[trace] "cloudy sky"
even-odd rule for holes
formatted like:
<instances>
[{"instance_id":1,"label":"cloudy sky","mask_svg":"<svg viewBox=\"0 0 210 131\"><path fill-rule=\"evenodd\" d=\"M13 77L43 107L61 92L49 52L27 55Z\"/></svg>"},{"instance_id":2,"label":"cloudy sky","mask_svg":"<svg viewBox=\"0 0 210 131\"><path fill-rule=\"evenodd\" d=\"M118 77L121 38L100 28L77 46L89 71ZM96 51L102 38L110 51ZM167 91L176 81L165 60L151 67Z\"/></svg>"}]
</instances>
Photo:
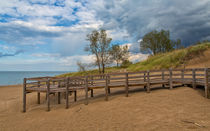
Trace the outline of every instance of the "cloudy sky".
<instances>
[{"instance_id":1,"label":"cloudy sky","mask_svg":"<svg viewBox=\"0 0 210 131\"><path fill-rule=\"evenodd\" d=\"M159 30L160 29L170 30L172 39L181 38L183 44L187 46L197 41L202 40L210 39L210 0L0 0L0 70L6 71L9 70L47 70L74 71L77 69L76 65L76 61L90 62L93 58L84 51L84 47L89 43L86 40L86 34L90 33L92 30L102 28L108 30L108 34L113 38L112 44L127 44L131 45L132 61L144 59L146 56L139 53L139 44L136 42L144 36L144 34L155 29Z\"/></svg>"}]
</instances>

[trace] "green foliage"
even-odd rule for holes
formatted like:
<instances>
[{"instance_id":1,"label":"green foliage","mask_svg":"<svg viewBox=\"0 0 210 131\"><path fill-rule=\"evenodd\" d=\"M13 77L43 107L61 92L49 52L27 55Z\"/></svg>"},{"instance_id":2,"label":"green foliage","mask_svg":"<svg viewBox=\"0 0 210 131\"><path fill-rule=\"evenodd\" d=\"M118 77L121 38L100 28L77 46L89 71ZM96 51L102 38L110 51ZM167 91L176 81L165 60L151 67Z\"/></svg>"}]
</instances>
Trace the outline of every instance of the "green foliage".
<instances>
[{"instance_id":1,"label":"green foliage","mask_svg":"<svg viewBox=\"0 0 210 131\"><path fill-rule=\"evenodd\" d=\"M122 68L126 68L130 66L131 65L133 65L131 64L133 63L128 60L124 60L121 65Z\"/></svg>"},{"instance_id":2,"label":"green foliage","mask_svg":"<svg viewBox=\"0 0 210 131\"><path fill-rule=\"evenodd\" d=\"M170 33L169 31L161 30L159 33L157 30L153 30L155 31L150 32L145 35L140 43L140 50L143 52L151 53L151 54L155 55L159 53L163 53L168 52L174 50L174 46L177 49L181 47L181 40L179 39L176 41L174 41L170 40Z\"/></svg>"},{"instance_id":3,"label":"green foliage","mask_svg":"<svg viewBox=\"0 0 210 131\"><path fill-rule=\"evenodd\" d=\"M158 69L162 69L175 68L187 63L189 60L203 53L205 50L210 49L210 43L204 43L202 44L201 44L193 46L183 49L175 50L171 52L165 53L161 53L154 56L150 56L147 60L133 64L131 64L126 67L112 67L106 68L106 72L105 73L117 72L123 68L127 70L128 71L138 71L145 70ZM79 72L69 73L61 75L62 76L77 76L98 74L99 73L98 70L92 70L84 72Z\"/></svg>"},{"instance_id":4,"label":"green foliage","mask_svg":"<svg viewBox=\"0 0 210 131\"><path fill-rule=\"evenodd\" d=\"M116 45L112 45L111 52L110 50L111 59L110 57L111 60L116 62L117 64L117 68L119 66L119 62L120 63L123 61L127 60L129 56L128 46L127 45L125 46Z\"/></svg>"},{"instance_id":5,"label":"green foliage","mask_svg":"<svg viewBox=\"0 0 210 131\"><path fill-rule=\"evenodd\" d=\"M105 67L107 63L108 65L109 61L109 57L110 47L111 49L110 44L112 40L112 38L109 38L107 35L106 30L101 29L100 31L95 30L91 33L87 35L87 39L90 43L85 49L85 51L90 52L90 53L95 55L96 56L96 60L95 62L98 67L98 69L100 73L104 73L105 71Z\"/></svg>"}]
</instances>

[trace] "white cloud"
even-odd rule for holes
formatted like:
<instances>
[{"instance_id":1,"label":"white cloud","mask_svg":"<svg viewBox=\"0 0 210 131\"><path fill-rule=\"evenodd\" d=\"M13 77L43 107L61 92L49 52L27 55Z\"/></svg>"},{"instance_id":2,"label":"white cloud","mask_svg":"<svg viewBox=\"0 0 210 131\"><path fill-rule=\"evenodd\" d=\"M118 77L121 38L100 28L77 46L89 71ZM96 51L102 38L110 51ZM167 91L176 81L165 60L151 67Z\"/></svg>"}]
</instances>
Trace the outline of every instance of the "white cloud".
<instances>
[{"instance_id":1,"label":"white cloud","mask_svg":"<svg viewBox=\"0 0 210 131\"><path fill-rule=\"evenodd\" d=\"M56 53L34 53L32 54L31 55L31 56L38 57L60 57L60 54Z\"/></svg>"}]
</instances>

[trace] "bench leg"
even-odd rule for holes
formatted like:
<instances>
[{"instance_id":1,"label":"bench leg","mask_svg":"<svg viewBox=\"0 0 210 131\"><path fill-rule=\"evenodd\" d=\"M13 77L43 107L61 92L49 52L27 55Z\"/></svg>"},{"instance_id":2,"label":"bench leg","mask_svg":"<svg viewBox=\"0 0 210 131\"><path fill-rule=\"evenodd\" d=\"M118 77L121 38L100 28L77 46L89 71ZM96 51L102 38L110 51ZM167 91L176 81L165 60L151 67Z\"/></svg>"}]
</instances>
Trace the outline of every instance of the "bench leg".
<instances>
[{"instance_id":1,"label":"bench leg","mask_svg":"<svg viewBox=\"0 0 210 131\"><path fill-rule=\"evenodd\" d=\"M66 109L70 108L69 107L69 91L66 91Z\"/></svg>"},{"instance_id":2,"label":"bench leg","mask_svg":"<svg viewBox=\"0 0 210 131\"><path fill-rule=\"evenodd\" d=\"M47 92L47 111L50 111L50 94L51 93Z\"/></svg>"},{"instance_id":3,"label":"bench leg","mask_svg":"<svg viewBox=\"0 0 210 131\"><path fill-rule=\"evenodd\" d=\"M23 112L26 112L26 92L24 90L23 95Z\"/></svg>"},{"instance_id":4,"label":"bench leg","mask_svg":"<svg viewBox=\"0 0 210 131\"><path fill-rule=\"evenodd\" d=\"M93 89L91 89L91 97L93 97Z\"/></svg>"},{"instance_id":5,"label":"bench leg","mask_svg":"<svg viewBox=\"0 0 210 131\"><path fill-rule=\"evenodd\" d=\"M74 100L76 103L77 99L77 91L74 91Z\"/></svg>"},{"instance_id":6,"label":"bench leg","mask_svg":"<svg viewBox=\"0 0 210 131\"><path fill-rule=\"evenodd\" d=\"M38 92L37 95L37 103L40 104L40 92Z\"/></svg>"},{"instance_id":7,"label":"bench leg","mask_svg":"<svg viewBox=\"0 0 210 131\"><path fill-rule=\"evenodd\" d=\"M58 92L58 103L59 105L61 103L60 98L60 94L62 93Z\"/></svg>"}]
</instances>

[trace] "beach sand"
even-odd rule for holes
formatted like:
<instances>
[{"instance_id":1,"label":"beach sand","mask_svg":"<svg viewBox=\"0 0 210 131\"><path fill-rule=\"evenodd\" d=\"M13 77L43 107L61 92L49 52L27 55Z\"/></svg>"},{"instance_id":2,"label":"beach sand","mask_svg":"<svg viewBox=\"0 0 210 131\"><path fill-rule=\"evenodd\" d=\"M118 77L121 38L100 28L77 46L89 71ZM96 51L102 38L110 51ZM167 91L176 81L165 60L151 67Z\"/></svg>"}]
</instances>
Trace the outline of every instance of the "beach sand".
<instances>
[{"instance_id":1,"label":"beach sand","mask_svg":"<svg viewBox=\"0 0 210 131\"><path fill-rule=\"evenodd\" d=\"M78 92L78 102L73 102L73 96L70 96L70 108L65 110L65 102L63 98L61 105L57 104L57 97L51 95L51 111L47 113L46 108L45 94L41 94L41 104L37 105L37 101L36 93L27 94L27 112L22 114L22 86L12 86L6 87L0 87L0 131L15 130L15 131L36 130L66 130L75 131L82 130L86 131L89 130L94 131L111 130L118 131L161 130L171 130L210 130L210 99L204 98L204 91L201 89L194 89L187 87L179 87L171 90L167 89L157 89L151 90L151 93L147 93L141 89L131 92L128 97L125 97L124 88L111 89L111 96L109 97L109 101L104 101L104 89L99 89L94 92L95 97L89 100L89 105L84 105L84 92Z\"/></svg>"}]
</instances>

